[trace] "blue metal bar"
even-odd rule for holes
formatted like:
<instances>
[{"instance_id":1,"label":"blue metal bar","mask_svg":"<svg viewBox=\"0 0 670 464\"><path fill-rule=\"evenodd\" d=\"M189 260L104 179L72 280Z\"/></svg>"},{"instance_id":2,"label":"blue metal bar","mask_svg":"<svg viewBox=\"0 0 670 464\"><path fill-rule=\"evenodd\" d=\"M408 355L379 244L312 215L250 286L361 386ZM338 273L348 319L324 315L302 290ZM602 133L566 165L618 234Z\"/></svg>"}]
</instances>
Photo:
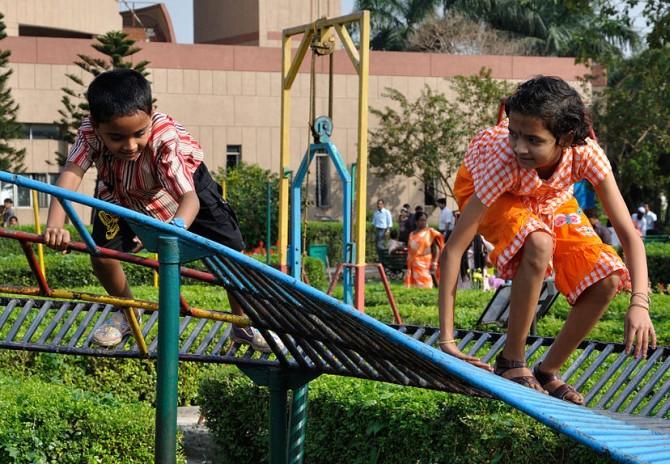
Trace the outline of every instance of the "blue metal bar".
<instances>
[{"instance_id":1,"label":"blue metal bar","mask_svg":"<svg viewBox=\"0 0 670 464\"><path fill-rule=\"evenodd\" d=\"M97 246L94 241L91 235L86 228L77 214L69 200L59 199L60 202L76 229L92 255L97 255Z\"/></svg>"}]
</instances>

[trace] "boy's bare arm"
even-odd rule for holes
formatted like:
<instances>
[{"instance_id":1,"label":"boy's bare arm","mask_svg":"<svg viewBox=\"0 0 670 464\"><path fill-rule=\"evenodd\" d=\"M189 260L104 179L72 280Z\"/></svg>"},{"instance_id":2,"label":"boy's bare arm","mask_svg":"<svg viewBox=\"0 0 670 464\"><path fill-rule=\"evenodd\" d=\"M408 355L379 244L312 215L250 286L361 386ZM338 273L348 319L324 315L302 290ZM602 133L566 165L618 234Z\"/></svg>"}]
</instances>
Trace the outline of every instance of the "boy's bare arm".
<instances>
[{"instance_id":1,"label":"boy's bare arm","mask_svg":"<svg viewBox=\"0 0 670 464\"><path fill-rule=\"evenodd\" d=\"M174 218L181 218L184 222L186 228L188 229L195 219L200 209L200 203L197 195L195 191L190 191L182 195L178 200L179 205L177 210L175 213Z\"/></svg>"},{"instance_id":2,"label":"boy's bare arm","mask_svg":"<svg viewBox=\"0 0 670 464\"><path fill-rule=\"evenodd\" d=\"M66 214L60 202L54 198L50 204L44 237L46 245L55 248L61 249L66 247L70 240L70 233L63 227L65 220ZM73 191L77 191L84 175L84 171L80 167L68 162L60 175L56 183L57 186Z\"/></svg>"}]
</instances>

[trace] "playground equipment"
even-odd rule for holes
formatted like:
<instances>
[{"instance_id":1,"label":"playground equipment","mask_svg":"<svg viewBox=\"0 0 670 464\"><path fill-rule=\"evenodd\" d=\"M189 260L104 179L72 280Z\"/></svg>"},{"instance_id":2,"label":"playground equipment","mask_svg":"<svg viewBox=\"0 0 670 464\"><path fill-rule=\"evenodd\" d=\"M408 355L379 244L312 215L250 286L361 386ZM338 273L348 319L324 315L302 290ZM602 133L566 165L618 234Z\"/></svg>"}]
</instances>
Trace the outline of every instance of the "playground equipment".
<instances>
[{"instance_id":1,"label":"playground equipment","mask_svg":"<svg viewBox=\"0 0 670 464\"><path fill-rule=\"evenodd\" d=\"M299 394L299 387L323 373L347 376L501 399L553 428L621 462L670 463L670 422L665 419L670 411L670 347L651 349L647 360L627 357L621 344L584 342L575 361L566 369L565 378L578 377L574 384L584 395L590 409L563 402L500 378L430 347L440 338L439 330L425 327L387 326L289 276L212 241L132 211L53 186L0 171L0 180L53 195L65 206L70 218L81 230L84 243L73 245L73 249L101 254L71 206L72 200L125 218L150 250L158 250L160 281L158 311L152 314L142 331L148 347L147 357L158 359L156 463L175 463L177 359L234 363L258 383L271 387L270 415L271 463L300 462L301 455L290 454L296 442L287 442L286 396L289 389ZM138 344L127 341L112 351L90 346L90 336L114 305L137 306L136 301L83 301L88 295L69 294L66 301L54 301L58 295L45 286L22 296L0 299L0 348L5 348L100 356L143 357ZM210 268L209 273L181 268L181 273L225 288L239 300L253 326L259 329L273 349L273 354L260 354L229 341L229 316L216 311L206 312L211 319L203 319L201 314L179 316L180 263L201 260ZM490 361L504 344L505 335L471 331L454 333L462 350ZM526 355L532 364L542 361L543 349L553 342L551 338L530 337ZM287 350L280 350L268 332L273 330L283 342ZM34 235L19 237L24 242L42 240ZM42 301L27 297L39 294L46 295ZM33 255L33 270L38 269ZM143 264L156 265L151 259ZM158 334L153 332L158 321Z\"/></svg>"},{"instance_id":2,"label":"playground equipment","mask_svg":"<svg viewBox=\"0 0 670 464\"><path fill-rule=\"evenodd\" d=\"M350 269L344 269L344 300L362 310L364 306L366 209L364 192L367 184L367 141L369 38L369 11L361 11L350 15L331 19L323 18L312 23L283 30L282 38L282 79L280 135L281 175L279 194L279 264L282 271L298 275L300 263L300 189L310 162L316 152L326 153L335 165L343 185L343 230L344 250L343 262L350 263L355 252L355 295L352 296ZM357 166L356 181L359 192L356 199L355 240L356 246L354 251L351 234L352 221L351 206L353 191L351 178L334 145L330 141L329 137L332 132L333 70L335 42L336 34L340 40L359 77ZM291 223L290 270L287 266L289 211L290 127L290 101L291 89L306 54L310 48L312 52L310 76L310 122L315 142L310 145L292 182L290 219ZM315 65L317 55L329 56L329 80L328 117L315 118ZM357 48L345 27L354 23L358 26L359 44ZM292 37L302 35L296 54L292 57Z\"/></svg>"}]
</instances>

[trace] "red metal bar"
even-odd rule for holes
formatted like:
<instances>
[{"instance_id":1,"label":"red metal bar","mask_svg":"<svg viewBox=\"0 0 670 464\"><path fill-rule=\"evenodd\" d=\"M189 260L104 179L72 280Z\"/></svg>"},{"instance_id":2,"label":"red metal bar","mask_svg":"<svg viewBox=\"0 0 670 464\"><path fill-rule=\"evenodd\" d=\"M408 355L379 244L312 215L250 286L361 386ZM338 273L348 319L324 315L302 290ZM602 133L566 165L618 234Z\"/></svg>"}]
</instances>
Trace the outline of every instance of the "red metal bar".
<instances>
[{"instance_id":1,"label":"red metal bar","mask_svg":"<svg viewBox=\"0 0 670 464\"><path fill-rule=\"evenodd\" d=\"M331 281L329 285L328 289L326 293L329 295L331 295L338 280L343 270L343 264L341 263L336 267L336 272Z\"/></svg>"},{"instance_id":2,"label":"red metal bar","mask_svg":"<svg viewBox=\"0 0 670 464\"><path fill-rule=\"evenodd\" d=\"M391 307L394 315L395 322L398 324L402 324L402 320L399 313L394 297L390 288L390 285L384 269L382 264L376 263L375 265L379 272L381 278Z\"/></svg>"},{"instance_id":3,"label":"red metal bar","mask_svg":"<svg viewBox=\"0 0 670 464\"><path fill-rule=\"evenodd\" d=\"M507 99L506 97L502 98L501 98L499 106L497 120L497 124L499 124L505 117L506 116L505 111L505 107Z\"/></svg>"},{"instance_id":4,"label":"red metal bar","mask_svg":"<svg viewBox=\"0 0 670 464\"><path fill-rule=\"evenodd\" d=\"M45 276L40 267L31 245L27 241L23 240L19 240L20 245L23 250L27 260L32 272L36 279L40 290L40 294L44 296L49 296L51 292L49 287Z\"/></svg>"},{"instance_id":5,"label":"red metal bar","mask_svg":"<svg viewBox=\"0 0 670 464\"><path fill-rule=\"evenodd\" d=\"M355 269L354 296L354 306L360 311L364 313L365 311L365 274L366 264L360 265L354 265Z\"/></svg>"}]
</instances>

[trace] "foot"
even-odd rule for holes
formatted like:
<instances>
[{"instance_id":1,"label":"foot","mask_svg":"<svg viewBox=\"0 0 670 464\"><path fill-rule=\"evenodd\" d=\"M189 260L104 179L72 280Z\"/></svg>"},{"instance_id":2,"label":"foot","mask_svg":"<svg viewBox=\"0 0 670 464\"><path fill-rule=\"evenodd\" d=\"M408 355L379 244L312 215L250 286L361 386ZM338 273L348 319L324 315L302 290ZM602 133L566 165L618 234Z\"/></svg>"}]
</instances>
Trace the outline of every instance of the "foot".
<instances>
[{"instance_id":1,"label":"foot","mask_svg":"<svg viewBox=\"0 0 670 464\"><path fill-rule=\"evenodd\" d=\"M272 353L272 349L259 331L252 327L243 328L234 326L231 333L231 337L234 342L250 345L255 351L266 353ZM286 349L280 339L274 333L270 332L271 337L272 336L275 343L282 352Z\"/></svg>"},{"instance_id":2,"label":"foot","mask_svg":"<svg viewBox=\"0 0 670 464\"><path fill-rule=\"evenodd\" d=\"M547 393L541 384L540 384L524 361L509 360L503 357L501 352L496 358L494 369L495 374L514 382L546 394Z\"/></svg>"},{"instance_id":3,"label":"foot","mask_svg":"<svg viewBox=\"0 0 670 464\"><path fill-rule=\"evenodd\" d=\"M540 365L535 367L534 372L535 377L548 394L559 399L579 405L584 405L584 397L572 386L563 381L560 377L553 373L547 373L540 370Z\"/></svg>"},{"instance_id":4,"label":"foot","mask_svg":"<svg viewBox=\"0 0 670 464\"><path fill-rule=\"evenodd\" d=\"M127 334L131 333L131 329L124 315L119 311L117 311L101 326L97 329L92 338L93 342L103 347L113 347L119 344Z\"/></svg>"}]
</instances>

